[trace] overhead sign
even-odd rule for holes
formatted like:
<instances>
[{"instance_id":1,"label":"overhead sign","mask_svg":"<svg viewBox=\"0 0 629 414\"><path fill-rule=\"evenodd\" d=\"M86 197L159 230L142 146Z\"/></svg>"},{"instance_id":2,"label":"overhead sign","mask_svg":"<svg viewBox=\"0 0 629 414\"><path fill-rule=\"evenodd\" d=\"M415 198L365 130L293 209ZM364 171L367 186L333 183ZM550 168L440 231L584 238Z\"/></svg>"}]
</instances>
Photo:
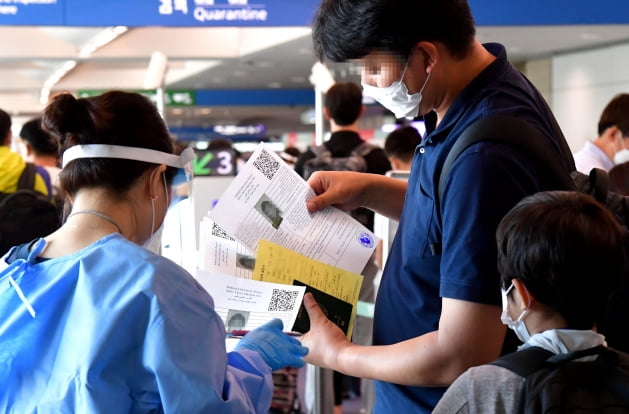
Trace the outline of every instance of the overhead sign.
<instances>
[{"instance_id":1,"label":"overhead sign","mask_svg":"<svg viewBox=\"0 0 629 414\"><path fill-rule=\"evenodd\" d=\"M254 141L263 139L267 133L264 125L216 125L207 127L178 127L174 126L169 128L171 134L181 141L209 141L216 138L227 138L234 142L239 141Z\"/></svg>"},{"instance_id":2,"label":"overhead sign","mask_svg":"<svg viewBox=\"0 0 629 414\"><path fill-rule=\"evenodd\" d=\"M196 157L193 161L193 166L194 176L231 176L236 175L236 163L237 157L235 151L230 149L210 150L195 150Z\"/></svg>"},{"instance_id":3,"label":"overhead sign","mask_svg":"<svg viewBox=\"0 0 629 414\"><path fill-rule=\"evenodd\" d=\"M185 106L193 106L197 105L196 91L192 90L166 90L164 93L164 101L165 105L170 107ZM79 90L77 94L79 98L83 98L101 95L109 90ZM145 96L155 103L157 102L157 92L154 90L127 90L127 92L133 92L141 94Z\"/></svg>"},{"instance_id":4,"label":"overhead sign","mask_svg":"<svg viewBox=\"0 0 629 414\"><path fill-rule=\"evenodd\" d=\"M63 25L65 13L65 7L64 0L0 0L0 24L5 25Z\"/></svg>"},{"instance_id":5,"label":"overhead sign","mask_svg":"<svg viewBox=\"0 0 629 414\"><path fill-rule=\"evenodd\" d=\"M320 0L0 0L0 25L107 26L165 26L182 27L205 26L232 26L236 27L259 26L310 26ZM477 24L481 26L584 24L621 24L629 22L629 0L613 0L469 0Z\"/></svg>"},{"instance_id":6,"label":"overhead sign","mask_svg":"<svg viewBox=\"0 0 629 414\"><path fill-rule=\"evenodd\" d=\"M312 23L313 14L320 0L131 0L0 0L0 25L7 25L112 26L122 25L127 26L173 26L177 27L206 26L308 26Z\"/></svg>"},{"instance_id":7,"label":"overhead sign","mask_svg":"<svg viewBox=\"0 0 629 414\"><path fill-rule=\"evenodd\" d=\"M468 0L477 25L482 26L553 25L604 24L618 24L629 23L629 1L623 0L538 0Z\"/></svg>"}]
</instances>

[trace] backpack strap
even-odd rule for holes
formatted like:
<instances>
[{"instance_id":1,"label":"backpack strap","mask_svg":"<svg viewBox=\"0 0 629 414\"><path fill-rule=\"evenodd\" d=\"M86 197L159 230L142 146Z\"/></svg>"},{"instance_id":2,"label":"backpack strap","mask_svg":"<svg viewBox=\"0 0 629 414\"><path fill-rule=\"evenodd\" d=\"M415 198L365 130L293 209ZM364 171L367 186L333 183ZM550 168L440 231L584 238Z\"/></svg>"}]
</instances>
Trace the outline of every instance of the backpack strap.
<instances>
[{"instance_id":1,"label":"backpack strap","mask_svg":"<svg viewBox=\"0 0 629 414\"><path fill-rule=\"evenodd\" d=\"M35 180L37 172L37 168L35 164L30 163L26 163L25 167L19 178L17 190L25 189L32 190L35 188Z\"/></svg>"},{"instance_id":2,"label":"backpack strap","mask_svg":"<svg viewBox=\"0 0 629 414\"><path fill-rule=\"evenodd\" d=\"M352 152L364 158L365 157L370 153L377 148L377 147L369 143L369 142L364 141L357 145Z\"/></svg>"},{"instance_id":3,"label":"backpack strap","mask_svg":"<svg viewBox=\"0 0 629 414\"><path fill-rule=\"evenodd\" d=\"M454 161L465 149L476 142L485 141L499 141L512 144L539 158L543 165L547 166L554 176L558 177L564 189L575 189L575 185L569 175L574 164L566 161L564 157L550 146L545 135L530 123L511 115L495 114L479 119L467 128L455 142L444 161L440 174L438 188L438 198L435 203L439 212L447 177ZM557 156L560 156L564 163L557 163Z\"/></svg>"},{"instance_id":4,"label":"backpack strap","mask_svg":"<svg viewBox=\"0 0 629 414\"><path fill-rule=\"evenodd\" d=\"M507 354L490 363L492 365L503 367L525 378L543 368L547 365L547 360L555 354L540 347L534 346Z\"/></svg>"},{"instance_id":5,"label":"backpack strap","mask_svg":"<svg viewBox=\"0 0 629 414\"><path fill-rule=\"evenodd\" d=\"M331 153L328 149L324 144L320 144L322 145L311 146L309 147L310 151L314 154L316 158L320 157L327 152L330 152L331 157Z\"/></svg>"},{"instance_id":6,"label":"backpack strap","mask_svg":"<svg viewBox=\"0 0 629 414\"><path fill-rule=\"evenodd\" d=\"M557 354L536 346L528 347L519 351L504 355L490 364L508 369L516 374L525 378L542 369L546 368L557 367L567 362L588 356L599 355L603 355L605 362L615 364L618 360L618 354L602 345L594 347L567 353Z\"/></svg>"},{"instance_id":7,"label":"backpack strap","mask_svg":"<svg viewBox=\"0 0 629 414\"><path fill-rule=\"evenodd\" d=\"M560 152L552 148L546 136L530 123L512 115L495 114L480 119L472 123L458 138L449 151L442 166L439 177L437 197L434 201L435 208L440 221L441 219L441 207L446 180L453 164L460 154L472 144L482 141L495 141L509 143L536 157L541 161L540 165L546 165L552 177L557 177L562 188L566 190L577 190L569 173L575 169L573 159L562 155L566 152L563 136L558 128L561 135ZM441 254L442 250L441 240L429 245L433 255ZM556 162L559 155L563 162Z\"/></svg>"}]
</instances>

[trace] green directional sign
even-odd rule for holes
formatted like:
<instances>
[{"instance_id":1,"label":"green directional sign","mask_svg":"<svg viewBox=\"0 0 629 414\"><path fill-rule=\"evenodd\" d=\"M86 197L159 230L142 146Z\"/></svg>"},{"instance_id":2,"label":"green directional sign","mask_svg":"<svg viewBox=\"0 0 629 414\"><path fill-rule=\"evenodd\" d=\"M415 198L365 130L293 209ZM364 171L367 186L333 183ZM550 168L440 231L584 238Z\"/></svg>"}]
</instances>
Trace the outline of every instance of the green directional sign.
<instances>
[{"instance_id":1,"label":"green directional sign","mask_svg":"<svg viewBox=\"0 0 629 414\"><path fill-rule=\"evenodd\" d=\"M164 104L167 106L194 106L197 104L196 93L194 90L166 90L164 93ZM78 90L77 95L81 98L97 96L109 91L107 90ZM128 92L133 92L141 94L145 96L154 102L157 102L157 90L125 90Z\"/></svg>"},{"instance_id":2,"label":"green directional sign","mask_svg":"<svg viewBox=\"0 0 629 414\"><path fill-rule=\"evenodd\" d=\"M218 149L216 150L195 150L196 157L193 161L193 170L194 176L231 176L236 175L236 155L234 151L230 149Z\"/></svg>"}]
</instances>

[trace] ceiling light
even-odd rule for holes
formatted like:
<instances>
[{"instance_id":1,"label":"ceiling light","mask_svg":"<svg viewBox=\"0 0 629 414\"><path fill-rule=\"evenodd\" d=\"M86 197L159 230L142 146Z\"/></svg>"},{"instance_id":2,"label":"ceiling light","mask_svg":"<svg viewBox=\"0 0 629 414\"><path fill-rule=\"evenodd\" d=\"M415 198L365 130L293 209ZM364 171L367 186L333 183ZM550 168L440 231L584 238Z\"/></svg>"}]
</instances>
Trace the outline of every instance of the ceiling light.
<instances>
[{"instance_id":1,"label":"ceiling light","mask_svg":"<svg viewBox=\"0 0 629 414\"><path fill-rule=\"evenodd\" d=\"M87 42L83 46L79 52L79 57L86 57L90 56L93 52L109 43L127 31L129 29L125 26L116 26L104 29L93 37Z\"/></svg>"},{"instance_id":2,"label":"ceiling light","mask_svg":"<svg viewBox=\"0 0 629 414\"><path fill-rule=\"evenodd\" d=\"M86 58L93 54L95 51L112 41L128 30L127 26L117 26L113 27L109 27L101 31L84 44L78 53L78 58ZM40 103L45 104L47 103L52 89L66 74L75 68L77 64L77 60L66 60L60 68L56 69L50 77L45 82L40 94Z\"/></svg>"},{"instance_id":3,"label":"ceiling light","mask_svg":"<svg viewBox=\"0 0 629 414\"><path fill-rule=\"evenodd\" d=\"M63 63L45 82L40 94L40 103L45 104L47 103L50 95L50 92L54 86L56 84L70 71L76 66L77 62L74 60L68 60Z\"/></svg>"}]
</instances>

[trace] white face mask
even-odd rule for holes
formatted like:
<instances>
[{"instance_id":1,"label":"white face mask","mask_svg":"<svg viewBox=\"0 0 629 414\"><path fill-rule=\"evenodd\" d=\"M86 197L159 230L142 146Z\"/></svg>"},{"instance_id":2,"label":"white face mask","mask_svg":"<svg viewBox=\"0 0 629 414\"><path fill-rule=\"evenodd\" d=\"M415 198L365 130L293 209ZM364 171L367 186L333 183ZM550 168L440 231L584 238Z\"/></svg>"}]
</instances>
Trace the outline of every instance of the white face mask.
<instances>
[{"instance_id":1,"label":"white face mask","mask_svg":"<svg viewBox=\"0 0 629 414\"><path fill-rule=\"evenodd\" d=\"M528 309L525 309L519 316L516 321L512 319L508 312L508 296L511 291L514 287L513 281L507 290L501 289L502 303L502 310L501 319L502 323L506 325L515 332L518 339L524 343L531 337L528 331L524 322L524 318L528 315Z\"/></svg>"},{"instance_id":2,"label":"white face mask","mask_svg":"<svg viewBox=\"0 0 629 414\"><path fill-rule=\"evenodd\" d=\"M159 228L155 229L156 214L155 211L155 199L151 199L152 207L151 232L149 238L143 243L143 247L157 254L160 254L161 242L161 235L163 230L165 215L162 219L162 222ZM162 177L164 185L164 191L166 199L166 203L167 209L170 201L169 198L169 193L164 172L162 172ZM150 177L150 181L152 181L153 174L158 170L153 170Z\"/></svg>"},{"instance_id":3,"label":"white face mask","mask_svg":"<svg viewBox=\"0 0 629 414\"><path fill-rule=\"evenodd\" d=\"M629 149L624 148L614 154L614 164L618 165L629 161Z\"/></svg>"},{"instance_id":4,"label":"white face mask","mask_svg":"<svg viewBox=\"0 0 629 414\"><path fill-rule=\"evenodd\" d=\"M363 94L373 98L393 113L397 119L405 117L410 118L416 117L419 112L419 106L423 98L423 91L430 77L430 73L427 73L427 77L419 92L410 95L406 86L403 81L408 66L408 62L405 67L400 80L393 82L390 86L382 88L363 83L361 84L363 89Z\"/></svg>"},{"instance_id":5,"label":"white face mask","mask_svg":"<svg viewBox=\"0 0 629 414\"><path fill-rule=\"evenodd\" d=\"M624 135L623 133L619 131L620 134L622 134L620 137L620 147L621 149L614 154L614 156L613 160L615 165L621 164L625 162L629 161L629 149L626 148Z\"/></svg>"}]
</instances>

